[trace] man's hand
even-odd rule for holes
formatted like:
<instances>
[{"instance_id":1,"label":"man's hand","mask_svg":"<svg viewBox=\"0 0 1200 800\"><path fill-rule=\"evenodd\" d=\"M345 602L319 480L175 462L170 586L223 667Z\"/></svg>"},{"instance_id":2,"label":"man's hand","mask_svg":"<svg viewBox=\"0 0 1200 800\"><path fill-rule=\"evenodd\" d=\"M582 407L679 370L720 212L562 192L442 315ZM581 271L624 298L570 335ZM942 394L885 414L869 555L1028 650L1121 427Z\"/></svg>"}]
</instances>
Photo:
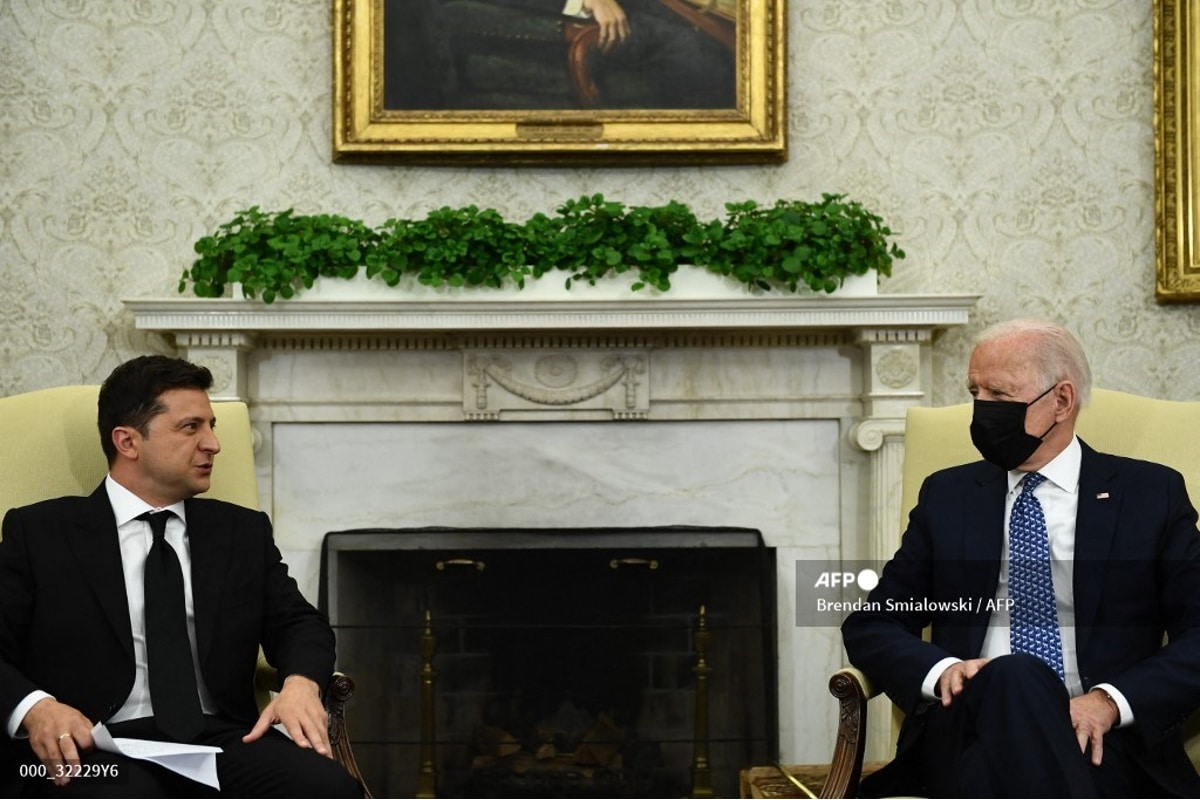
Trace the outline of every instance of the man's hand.
<instances>
[{"instance_id":1,"label":"man's hand","mask_svg":"<svg viewBox=\"0 0 1200 800\"><path fill-rule=\"evenodd\" d=\"M593 18L600 26L600 31L598 43L602 52L607 53L613 46L621 44L629 36L630 30L627 18L623 9L615 0L584 0L583 9L591 14Z\"/></svg>"},{"instance_id":2,"label":"man's hand","mask_svg":"<svg viewBox=\"0 0 1200 800\"><path fill-rule=\"evenodd\" d=\"M943 707L949 707L957 696L963 691L967 682L974 677L989 659L973 659L952 664L939 676L937 684L937 693Z\"/></svg>"},{"instance_id":3,"label":"man's hand","mask_svg":"<svg viewBox=\"0 0 1200 800\"><path fill-rule=\"evenodd\" d=\"M65 786L70 780L70 770L60 769L65 764L76 766L80 763L80 753L90 752L94 745L91 733L93 723L78 710L51 698L44 698L31 707L22 722L33 750L57 786Z\"/></svg>"},{"instance_id":4,"label":"man's hand","mask_svg":"<svg viewBox=\"0 0 1200 800\"><path fill-rule=\"evenodd\" d=\"M1102 761L1104 735L1118 723L1120 715L1115 703L1103 690L1096 689L1071 699L1070 704L1071 719L1081 751L1085 753L1091 744L1091 761L1093 765L1100 766Z\"/></svg>"},{"instance_id":5,"label":"man's hand","mask_svg":"<svg viewBox=\"0 0 1200 800\"><path fill-rule=\"evenodd\" d=\"M270 726L281 722L297 746L314 749L318 753L327 757L333 757L328 737L328 716L321 700L318 684L310 679L294 673L284 681L280 691L262 712L254 727L242 740L247 743L261 738Z\"/></svg>"}]
</instances>

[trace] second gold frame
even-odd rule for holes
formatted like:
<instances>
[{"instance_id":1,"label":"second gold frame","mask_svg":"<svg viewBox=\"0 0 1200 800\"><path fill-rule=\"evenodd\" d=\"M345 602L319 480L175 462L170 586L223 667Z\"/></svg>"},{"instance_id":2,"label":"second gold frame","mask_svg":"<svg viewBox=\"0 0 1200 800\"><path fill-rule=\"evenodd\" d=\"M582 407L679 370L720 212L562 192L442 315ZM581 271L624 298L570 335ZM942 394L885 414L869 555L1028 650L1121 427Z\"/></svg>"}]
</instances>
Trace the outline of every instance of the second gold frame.
<instances>
[{"instance_id":1,"label":"second gold frame","mask_svg":"<svg viewBox=\"0 0 1200 800\"><path fill-rule=\"evenodd\" d=\"M1200 122L1196 116L1200 111L1200 80L1200 59L1196 50L1200 42L1200 16L1194 0L1154 0L1155 147L1156 157L1156 274L1155 297L1160 302L1200 302L1200 200L1197 183L1200 178Z\"/></svg>"},{"instance_id":2,"label":"second gold frame","mask_svg":"<svg viewBox=\"0 0 1200 800\"><path fill-rule=\"evenodd\" d=\"M660 17L665 9L683 19L692 18L691 28L719 42L731 53L736 100L713 108L669 108L541 107L441 108L416 102L396 108L387 81L400 82L393 62L385 63L386 0L334 0L334 103L333 154L336 161L385 161L428 164L563 164L757 163L782 161L786 158L785 0L650 0ZM423 0L426 6L460 5L484 14L521 3L495 4L480 0L469 3ZM420 63L421 76L409 69L414 82L438 80L445 72L431 62ZM558 15L554 0L550 24L560 31L575 24L571 18Z\"/></svg>"}]
</instances>

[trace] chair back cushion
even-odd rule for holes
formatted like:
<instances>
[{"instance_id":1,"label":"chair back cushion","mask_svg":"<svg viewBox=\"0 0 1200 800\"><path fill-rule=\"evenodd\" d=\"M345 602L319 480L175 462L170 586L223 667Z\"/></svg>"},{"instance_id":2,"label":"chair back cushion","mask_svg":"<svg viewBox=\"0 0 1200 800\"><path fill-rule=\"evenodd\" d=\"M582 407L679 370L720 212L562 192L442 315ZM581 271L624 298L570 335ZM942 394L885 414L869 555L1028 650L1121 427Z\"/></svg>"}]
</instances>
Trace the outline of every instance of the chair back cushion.
<instances>
[{"instance_id":1,"label":"chair back cushion","mask_svg":"<svg viewBox=\"0 0 1200 800\"><path fill-rule=\"evenodd\" d=\"M86 495L95 490L107 473L107 465L100 443L97 422L98 386L65 386L0 398L0 442L5 443L0 453L0 517L9 509L64 495ZM252 432L247 406L241 402L213 402L213 407L217 420L216 430L222 448L216 459L211 488L205 495L252 508L259 507L254 465Z\"/></svg>"}]
</instances>

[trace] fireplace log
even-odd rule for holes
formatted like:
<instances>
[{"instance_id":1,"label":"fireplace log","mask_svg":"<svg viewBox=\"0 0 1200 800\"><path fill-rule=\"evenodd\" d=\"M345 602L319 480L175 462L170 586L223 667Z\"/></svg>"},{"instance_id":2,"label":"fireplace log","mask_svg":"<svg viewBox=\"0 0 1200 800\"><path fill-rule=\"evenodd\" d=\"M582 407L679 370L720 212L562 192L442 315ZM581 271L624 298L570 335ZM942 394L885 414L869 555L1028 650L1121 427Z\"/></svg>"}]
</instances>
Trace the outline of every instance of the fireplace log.
<instances>
[{"instance_id":1,"label":"fireplace log","mask_svg":"<svg viewBox=\"0 0 1200 800\"><path fill-rule=\"evenodd\" d=\"M517 738L507 731L501 728L493 726L481 726L476 736L476 748L482 756L489 756L500 759L515 755L523 750Z\"/></svg>"},{"instance_id":2,"label":"fireplace log","mask_svg":"<svg viewBox=\"0 0 1200 800\"><path fill-rule=\"evenodd\" d=\"M624 740L624 731L615 724L607 713L601 712L598 717L597 721L585 736L575 754L575 762L582 765L607 766L620 751Z\"/></svg>"}]
</instances>

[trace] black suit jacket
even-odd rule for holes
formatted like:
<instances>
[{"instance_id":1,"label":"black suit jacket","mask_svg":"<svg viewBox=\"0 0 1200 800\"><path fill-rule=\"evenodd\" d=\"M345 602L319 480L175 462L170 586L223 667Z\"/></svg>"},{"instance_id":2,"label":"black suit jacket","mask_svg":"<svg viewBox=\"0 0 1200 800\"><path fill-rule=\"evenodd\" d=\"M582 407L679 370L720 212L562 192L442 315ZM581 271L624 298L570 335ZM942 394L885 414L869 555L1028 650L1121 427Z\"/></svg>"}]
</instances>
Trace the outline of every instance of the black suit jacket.
<instances>
[{"instance_id":1,"label":"black suit jacket","mask_svg":"<svg viewBox=\"0 0 1200 800\"><path fill-rule=\"evenodd\" d=\"M26 694L38 688L73 706L94 721L105 721L123 705L134 680L133 643L114 516L103 483L91 496L60 498L11 511L4 517L0 556L0 719L5 719ZM253 686L259 645L282 678L298 672L325 687L334 666L334 636L323 615L304 599L281 560L266 514L219 501L193 498L186 503L197 646L202 675L223 717L251 724L258 717Z\"/></svg>"},{"instance_id":2,"label":"black suit jacket","mask_svg":"<svg viewBox=\"0 0 1200 800\"><path fill-rule=\"evenodd\" d=\"M1182 476L1164 466L1100 453L1083 444L1075 541L1074 594L1078 663L1084 691L1099 683L1110 683L1126 696L1135 715L1135 725L1114 733L1129 739L1130 752L1165 787L1200 787L1183 750L1179 727L1200 704L1200 536ZM865 672L907 715L898 746L898 761L912 751L923 730L921 683L933 665L949 655L967 660L980 656L990 614L986 603L995 596L1003 548L1006 472L985 461L937 472L924 482L899 550L885 568L868 608L851 615L841 628L850 662ZM949 604L946 611L930 610L929 605L899 606L899 601L924 598ZM961 599L976 604L968 612L952 604ZM931 627L930 642L920 638L925 627Z\"/></svg>"}]
</instances>

